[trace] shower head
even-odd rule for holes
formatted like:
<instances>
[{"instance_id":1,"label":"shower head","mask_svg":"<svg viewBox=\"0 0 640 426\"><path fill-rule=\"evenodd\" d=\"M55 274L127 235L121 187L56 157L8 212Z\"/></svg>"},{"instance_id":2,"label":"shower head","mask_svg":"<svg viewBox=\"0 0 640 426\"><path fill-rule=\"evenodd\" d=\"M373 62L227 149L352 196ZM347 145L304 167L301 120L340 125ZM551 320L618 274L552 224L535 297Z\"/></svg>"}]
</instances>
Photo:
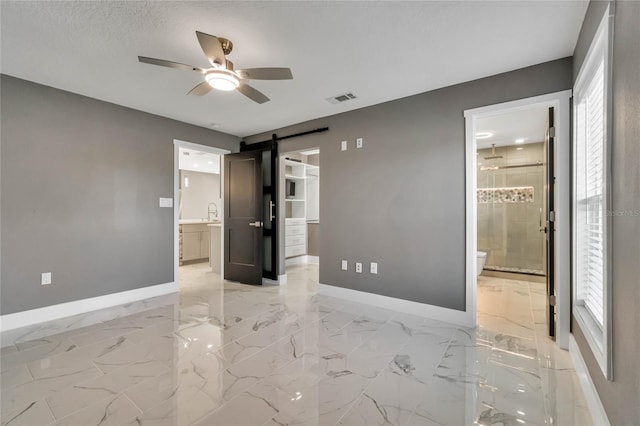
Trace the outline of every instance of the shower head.
<instances>
[{"instance_id":1,"label":"shower head","mask_svg":"<svg viewBox=\"0 0 640 426\"><path fill-rule=\"evenodd\" d=\"M485 156L484 158L485 160L498 159L503 158L503 156L501 155L496 155L495 148L495 144L492 144L492 152L490 156Z\"/></svg>"}]
</instances>

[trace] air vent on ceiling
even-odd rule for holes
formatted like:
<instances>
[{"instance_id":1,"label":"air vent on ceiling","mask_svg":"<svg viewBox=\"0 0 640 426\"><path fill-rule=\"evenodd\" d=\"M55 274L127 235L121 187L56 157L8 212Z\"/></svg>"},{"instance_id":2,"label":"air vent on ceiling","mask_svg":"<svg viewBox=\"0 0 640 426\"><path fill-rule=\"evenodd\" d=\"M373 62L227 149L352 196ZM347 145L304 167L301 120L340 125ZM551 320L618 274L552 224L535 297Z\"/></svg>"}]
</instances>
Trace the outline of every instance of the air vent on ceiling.
<instances>
[{"instance_id":1,"label":"air vent on ceiling","mask_svg":"<svg viewBox=\"0 0 640 426\"><path fill-rule=\"evenodd\" d=\"M336 104L344 102L358 98L353 93L349 92L350 93L346 93L325 99L332 104Z\"/></svg>"}]
</instances>

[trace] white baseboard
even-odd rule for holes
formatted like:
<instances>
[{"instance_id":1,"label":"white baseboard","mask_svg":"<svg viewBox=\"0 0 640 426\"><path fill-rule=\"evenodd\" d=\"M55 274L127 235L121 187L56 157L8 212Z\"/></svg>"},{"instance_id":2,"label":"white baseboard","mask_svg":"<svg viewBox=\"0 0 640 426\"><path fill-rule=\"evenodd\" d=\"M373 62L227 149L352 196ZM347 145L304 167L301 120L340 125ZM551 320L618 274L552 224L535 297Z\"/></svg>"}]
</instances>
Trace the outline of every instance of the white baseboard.
<instances>
[{"instance_id":1,"label":"white baseboard","mask_svg":"<svg viewBox=\"0 0 640 426\"><path fill-rule=\"evenodd\" d=\"M609 426L610 423L591 377L589 373L578 345L572 333L570 334L569 349L583 392L593 420L594 425Z\"/></svg>"},{"instance_id":2,"label":"white baseboard","mask_svg":"<svg viewBox=\"0 0 640 426\"><path fill-rule=\"evenodd\" d=\"M334 286L325 284L318 284L318 293L328 296L340 298L355 302L367 304L404 313L415 315L467 327L475 327L475 325L466 312L402 299L349 289Z\"/></svg>"},{"instance_id":3,"label":"white baseboard","mask_svg":"<svg viewBox=\"0 0 640 426\"><path fill-rule=\"evenodd\" d=\"M286 259L285 264L286 266L290 266L300 264L319 264L319 256L303 255L295 257Z\"/></svg>"},{"instance_id":4,"label":"white baseboard","mask_svg":"<svg viewBox=\"0 0 640 426\"><path fill-rule=\"evenodd\" d=\"M307 255L303 255L295 257L286 259L285 262L285 266L290 266L294 265L307 263Z\"/></svg>"},{"instance_id":5,"label":"white baseboard","mask_svg":"<svg viewBox=\"0 0 640 426\"><path fill-rule=\"evenodd\" d=\"M178 284L173 282L151 286L85 299L4 315L0 316L0 331L6 331L27 326L93 311L149 298L160 296L178 291Z\"/></svg>"}]
</instances>

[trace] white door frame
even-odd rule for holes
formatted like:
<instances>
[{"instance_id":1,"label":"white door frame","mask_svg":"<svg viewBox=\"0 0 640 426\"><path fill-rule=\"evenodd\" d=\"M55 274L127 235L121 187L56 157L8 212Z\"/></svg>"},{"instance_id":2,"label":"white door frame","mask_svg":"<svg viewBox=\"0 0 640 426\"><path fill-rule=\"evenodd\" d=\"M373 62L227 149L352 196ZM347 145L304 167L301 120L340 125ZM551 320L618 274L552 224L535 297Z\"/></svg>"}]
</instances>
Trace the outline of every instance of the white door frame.
<instances>
[{"instance_id":1,"label":"white door frame","mask_svg":"<svg viewBox=\"0 0 640 426\"><path fill-rule=\"evenodd\" d=\"M185 148L195 150L202 152L218 154L222 156L232 152L228 150L174 139L174 193L173 197L174 201L174 282L179 290L179 209L177 203L179 196L179 186L180 182L179 167L179 152L180 148ZM221 268L220 275L224 278L224 232L221 232ZM220 160L220 175L221 193L224 188L224 161ZM223 194L221 194L223 201L220 209L220 217L222 222L224 219L224 201Z\"/></svg>"},{"instance_id":2,"label":"white door frame","mask_svg":"<svg viewBox=\"0 0 640 426\"><path fill-rule=\"evenodd\" d=\"M556 266L556 343L563 349L569 349L570 321L571 255L570 208L571 203L570 192L571 147L570 132L570 107L571 89L559 92L481 107L464 111L465 123L466 189L466 311L475 326L477 319L477 278L476 274L477 252L477 166L475 133L476 119L536 107L556 107L556 141L555 145L556 175L556 223L556 238L555 242Z\"/></svg>"}]
</instances>

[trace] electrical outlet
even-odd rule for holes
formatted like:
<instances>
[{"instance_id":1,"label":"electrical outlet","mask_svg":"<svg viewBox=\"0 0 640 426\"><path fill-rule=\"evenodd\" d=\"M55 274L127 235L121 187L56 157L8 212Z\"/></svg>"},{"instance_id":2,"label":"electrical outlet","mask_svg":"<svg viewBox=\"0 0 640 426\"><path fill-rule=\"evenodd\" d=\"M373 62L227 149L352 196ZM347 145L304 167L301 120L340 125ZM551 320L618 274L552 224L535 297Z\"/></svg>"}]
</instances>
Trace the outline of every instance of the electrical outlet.
<instances>
[{"instance_id":1,"label":"electrical outlet","mask_svg":"<svg viewBox=\"0 0 640 426\"><path fill-rule=\"evenodd\" d=\"M341 269L346 271L347 269L348 271L348 264L347 260L342 260L341 263Z\"/></svg>"},{"instance_id":2,"label":"electrical outlet","mask_svg":"<svg viewBox=\"0 0 640 426\"><path fill-rule=\"evenodd\" d=\"M357 138L356 141L356 148L363 148L363 138Z\"/></svg>"},{"instance_id":3,"label":"electrical outlet","mask_svg":"<svg viewBox=\"0 0 640 426\"><path fill-rule=\"evenodd\" d=\"M377 274L378 272L378 266L377 262L371 262L370 265L370 273L373 274Z\"/></svg>"},{"instance_id":4,"label":"electrical outlet","mask_svg":"<svg viewBox=\"0 0 640 426\"><path fill-rule=\"evenodd\" d=\"M355 269L356 273L362 273L362 263L358 262L356 263L355 264Z\"/></svg>"},{"instance_id":5,"label":"electrical outlet","mask_svg":"<svg viewBox=\"0 0 640 426\"><path fill-rule=\"evenodd\" d=\"M345 140L341 142L341 149L342 151L346 151L347 150L348 142Z\"/></svg>"},{"instance_id":6,"label":"electrical outlet","mask_svg":"<svg viewBox=\"0 0 640 426\"><path fill-rule=\"evenodd\" d=\"M52 283L52 274L51 272L41 273L41 285L48 285Z\"/></svg>"}]
</instances>

